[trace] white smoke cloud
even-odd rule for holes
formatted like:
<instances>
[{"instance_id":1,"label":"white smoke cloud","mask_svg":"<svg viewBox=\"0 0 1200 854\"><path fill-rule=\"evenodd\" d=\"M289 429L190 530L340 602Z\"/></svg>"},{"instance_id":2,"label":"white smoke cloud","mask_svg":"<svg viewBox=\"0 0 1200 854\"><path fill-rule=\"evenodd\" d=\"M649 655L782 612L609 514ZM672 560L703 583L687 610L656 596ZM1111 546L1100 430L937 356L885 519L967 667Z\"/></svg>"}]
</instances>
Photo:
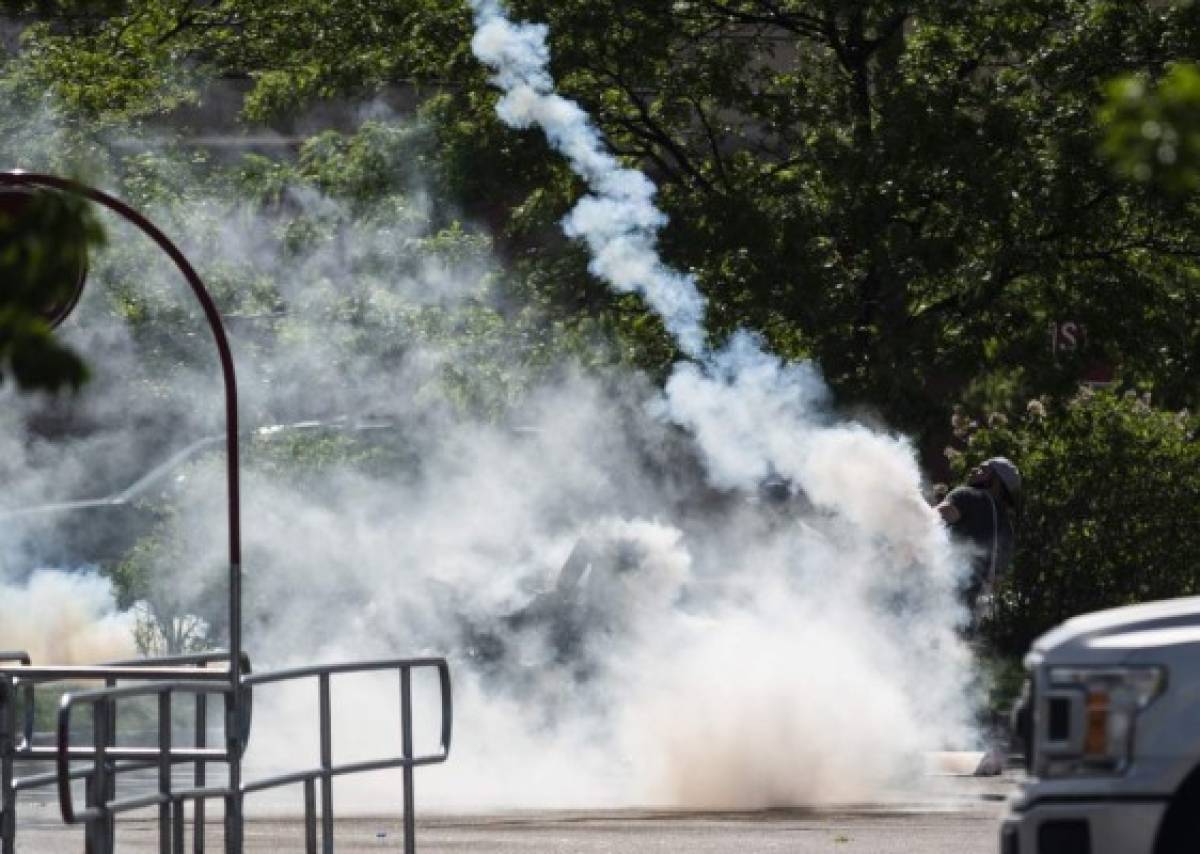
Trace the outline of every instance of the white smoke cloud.
<instances>
[{"instance_id":1,"label":"white smoke cloud","mask_svg":"<svg viewBox=\"0 0 1200 854\"><path fill-rule=\"evenodd\" d=\"M594 252L593 273L646 297L689 355L660 394L641 376L587 374L568 364L547 376L523 365L503 331L481 341L413 333L385 357L356 345L363 327L344 307L349 291L374 313L399 318L430 306L446 310L445 329L472 329L464 314L488 301L486 252L462 261L437 261L419 251L433 227L419 184L406 210L368 218L313 190L290 190L285 207L308 218L347 222L339 237L292 253L280 236L285 220L225 197L150 209L210 280L230 267L273 271L294 325L286 336L257 335L255 321L233 330L247 425L343 415L343 432L369 416L386 416L386 428L360 436L404 447L407 463L373 467L334 457L320 474L301 481L254 458L272 439L248 442L245 506L246 647L259 669L318 661L429 653L450 654L455 677L456 739L450 763L418 774L419 806L449 808L647 805L757 807L857 799L915 780L919 751L967 740L966 654L956 637L955 567L936 519L919 500L920 475L906 441L831 417L827 392L815 367L782 363L746 333L711 351L705 347L704 301L691 279L664 266L654 247L667 218L653 207L654 185L610 156L580 108L553 93L543 28L508 24L496 4L480 3L477 49L500 65L504 115L516 125L541 125L587 179L592 190L564 224ZM96 380L75 404L92 429L40 443L24 430L40 402L6 400L0 446L14 450L3 471L24 503L104 493L192 439L220 430L216 366L194 358L210 344L185 317L175 339L148 356L97 293L103 283L134 288L139 299L189 302L173 273L130 245L121 231L109 254L95 260L93 283L70 333L96 369ZM162 567L162 582L187 599L214 587L218 612L223 605L224 501L219 456L183 468L145 498L180 507L169 531L180 559ZM315 742L312 685L258 693L247 776L309 765ZM368 758L395 736L394 682L367 680L335 688L335 755ZM485 381L501 374L525 391L518 405L485 414L452 405L438 381L448 369ZM33 547L8 527L0 535L1 574L15 589L26 584ZM792 477L813 507L773 509L751 498L762 476ZM396 807L397 798L348 781L338 783L338 812ZM563 570L581 540L596 548L574 581ZM62 633L39 619L44 644ZM106 604L90 611L103 624L114 612ZM422 690L422 721L435 717ZM57 598L30 613L51 614Z\"/></svg>"},{"instance_id":2,"label":"white smoke cloud","mask_svg":"<svg viewBox=\"0 0 1200 854\"><path fill-rule=\"evenodd\" d=\"M654 242L667 217L653 205L655 189L647 178L624 168L607 151L585 111L554 92L545 25L509 22L499 2L475 0L475 55L496 72L492 80L503 92L496 113L514 128L540 127L591 190L562 224L566 234L584 240L593 256L591 271L620 291L639 291L662 316L683 352L697 360L677 365L654 409L695 436L713 484L748 489L772 474L789 478L825 519L818 534L794 542L795 551L755 565L752 551L734 557L733 574L751 572L754 586L731 604L722 598L697 638L674 638L663 654L678 650L668 671L641 660L635 669L668 678L642 687L633 708L660 720L661 748L640 752L660 760L679 802L705 806L765 806L862 796L913 764L913 752L963 734L968 660L954 631L962 616L954 600L958 567L936 514L923 502L914 452L905 441L829 417L827 392L813 365L788 365L765 351L759 338L742 331L716 352L704 346L703 301L694 279L671 270L657 257ZM656 727L632 726L630 732L653 733Z\"/></svg>"},{"instance_id":3,"label":"white smoke cloud","mask_svg":"<svg viewBox=\"0 0 1200 854\"><path fill-rule=\"evenodd\" d=\"M505 93L497 105L497 114L514 128L541 127L552 145L567 157L575 171L588 182L590 192L563 221L566 234L586 241L592 257L589 267L596 276L612 284L620 292L639 292L662 318L685 352L696 356L704 349L704 302L691 278L664 266L655 249L658 233L668 220L652 203L657 189L647 177L635 170L625 168L606 150L599 133L580 106L556 94L549 70L548 29L543 25L511 23L498 3L481 0L472 3L478 28L471 44L477 58L497 71L494 81Z\"/></svg>"},{"instance_id":4,"label":"white smoke cloud","mask_svg":"<svg viewBox=\"0 0 1200 854\"><path fill-rule=\"evenodd\" d=\"M129 658L135 654L132 615L117 610L111 583L93 574L40 570L35 572L23 584L0 584L0 650L27 652L34 664L85 664Z\"/></svg>"}]
</instances>

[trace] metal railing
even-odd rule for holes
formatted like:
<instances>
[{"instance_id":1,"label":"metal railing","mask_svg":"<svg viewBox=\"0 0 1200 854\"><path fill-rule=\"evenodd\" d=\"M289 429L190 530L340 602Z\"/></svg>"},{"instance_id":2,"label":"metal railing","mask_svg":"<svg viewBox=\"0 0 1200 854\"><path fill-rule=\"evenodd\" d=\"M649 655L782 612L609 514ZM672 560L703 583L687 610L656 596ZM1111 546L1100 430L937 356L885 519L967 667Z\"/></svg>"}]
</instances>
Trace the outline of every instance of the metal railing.
<instances>
[{"instance_id":1,"label":"metal railing","mask_svg":"<svg viewBox=\"0 0 1200 854\"><path fill-rule=\"evenodd\" d=\"M180 762L228 760L228 752L175 747L171 740L172 697L177 693L192 693L199 698L218 693L226 698L226 709L232 709L230 685L221 682L176 680L107 688L64 695L57 724L56 773L62 816L66 824L85 824L92 854L111 854L113 818L120 813L151 807L158 808L159 854L182 854L185 849L185 802L194 803L193 838L197 853L203 850L202 806L207 799L224 801L228 840L233 829L227 823L242 812L236 805L245 795L294 784L304 785L306 853L318 852L317 781L321 783L320 811L320 852L333 854L333 777L394 768L402 768L404 848L406 854L415 852L415 798L413 774L417 767L444 762L449 754L453 717L449 668L444 658L376 660L372 661L305 667L247 676L242 683L247 705L252 687L313 677L317 683L321 763L316 767L243 783L239 786L175 788L170 768ZM401 755L334 765L332 753L331 676L391 670L399 674ZM423 755L414 754L412 694L412 672L419 669L434 669L438 675L441 712L439 746L435 752ZM157 697L157 744L131 757L131 748L114 747L112 724L119 701L143 697ZM134 766L113 767L112 759L141 758L138 769L157 768L157 790L119 799L113 795L115 775ZM71 715L79 705L92 706L95 740L92 749L71 747ZM87 780L87 807L76 810L71 782L82 777ZM72 768L71 759L90 759L88 769Z\"/></svg>"},{"instance_id":2,"label":"metal railing","mask_svg":"<svg viewBox=\"0 0 1200 854\"><path fill-rule=\"evenodd\" d=\"M118 682L160 682L164 680L200 681L228 686L228 652L215 652L116 662L106 665L34 667L24 652L0 653L0 854L13 854L16 849L16 812L19 793L56 785L60 779L57 771L16 777L16 762L57 763L60 754L57 746L35 744L36 707L35 692L40 685L102 681L107 688L115 688ZM197 786L204 785L208 761L227 762L227 751L207 749L207 706L202 697L197 696L193 748L173 753L172 763L192 763ZM157 766L159 758L155 749L126 747L109 751L105 757L106 787L111 790L117 774L149 770ZM113 828L109 821L103 827L91 826L86 835L88 852L112 846ZM95 739L115 746L117 719L114 713L105 723L105 731L101 734L93 721ZM69 750L69 760L84 760L95 757L95 748L76 747ZM249 700L241 722L244 733L249 727ZM87 778L88 771L71 770L70 779ZM90 799L96 792L90 780L86 786ZM249 661L243 656L241 670L249 672ZM196 853L202 852L202 843L197 843ZM203 821L203 806L197 816ZM210 667L225 662L225 667Z\"/></svg>"},{"instance_id":3,"label":"metal railing","mask_svg":"<svg viewBox=\"0 0 1200 854\"><path fill-rule=\"evenodd\" d=\"M219 760L227 758L227 752L218 750L175 750L172 745L172 699L175 693L193 693L199 699L216 692L227 698L232 690L228 684L202 681L164 681L121 687L115 687L64 695L58 715L55 774L62 817L66 824L84 823L87 827L86 836L95 854L110 854L116 846L109 831L117 814L156 805L159 811L160 852L184 854L183 793L172 793L172 766L177 762L186 762L201 758ZM157 696L157 746L152 750L137 749L138 753L147 753L153 758L148 765L158 771L158 790L152 793L116 799L114 792L117 770L110 763L111 759L127 758L128 748L117 748L110 724L114 720L118 699ZM70 746L70 720L72 708L81 704L92 704L95 739L90 751L91 767L83 772L87 781L87 807L80 812L75 809L72 781L79 775L70 762L80 754ZM227 799L232 798L231 790L206 790L202 788L193 791L220 791ZM193 838L202 839L202 825L196 824Z\"/></svg>"}]
</instances>

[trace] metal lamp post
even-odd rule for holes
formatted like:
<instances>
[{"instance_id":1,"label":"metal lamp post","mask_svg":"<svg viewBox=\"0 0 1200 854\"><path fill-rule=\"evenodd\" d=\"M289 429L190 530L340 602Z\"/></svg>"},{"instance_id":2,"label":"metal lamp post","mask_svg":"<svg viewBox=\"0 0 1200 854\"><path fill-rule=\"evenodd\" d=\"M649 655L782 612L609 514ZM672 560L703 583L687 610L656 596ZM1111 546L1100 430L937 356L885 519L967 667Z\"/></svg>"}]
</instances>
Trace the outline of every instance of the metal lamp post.
<instances>
[{"instance_id":1,"label":"metal lamp post","mask_svg":"<svg viewBox=\"0 0 1200 854\"><path fill-rule=\"evenodd\" d=\"M226 727L229 752L229 788L234 794L230 806L234 812L233 821L227 821L227 826L240 836L241 824L241 759L244 748L245 729L243 725L241 607L241 551L237 388L232 354L222 320L214 302L198 274L178 247L155 225L139 212L115 197L79 182L51 175L12 170L0 172L0 188L20 192L42 188L67 193L90 200L114 212L137 227L154 241L171 259L182 274L201 307L217 347L224 385L228 516L229 593L229 671L230 689ZM86 280L86 270L81 270L70 300L60 305L48 307L47 320L54 326L61 324L75 306ZM240 851L241 846L238 838L235 849Z\"/></svg>"},{"instance_id":2,"label":"metal lamp post","mask_svg":"<svg viewBox=\"0 0 1200 854\"><path fill-rule=\"evenodd\" d=\"M0 172L0 211L19 214L38 189L72 194L106 207L141 229L175 262L201 306L218 348L225 391L229 550L229 643L227 672L199 669L225 654L208 653L86 667L35 665L24 651L0 652L0 854L15 853L17 792L56 784L64 822L86 825L86 854L113 854L115 817L120 813L151 806L159 808L159 854L184 854L184 804L194 804L194 852L204 854L204 802L217 798L225 803L225 849L228 854L243 854L243 798L248 794L291 785L303 785L305 806L305 851L332 854L334 847L333 781L340 776L390 769L403 771L404 851L415 854L414 770L445 761L449 755L453 715L449 669L445 658L390 659L318 665L251 674L242 649L241 555L237 394L232 356L221 318L199 276L175 244L150 221L122 201L79 182L50 175L11 171ZM303 679L317 684L320 765L258 780L243 781L242 760L249 733L252 688ZM339 674L391 672L398 676L402 753L365 761L336 763L332 746L331 682ZM441 725L438 749L421 755L414 750L412 672L436 671L441 701ZM103 681L106 688L64 695L59 708L55 748L37 745L33 736L36 686L81 680ZM143 749L120 744L116 736L116 702L151 697L158 705L158 745ZM175 694L194 695L197 703L195 746L172 745L172 704ZM226 749L210 749L206 746L204 700L214 693L225 697ZM157 789L151 794L120 798L114 794L117 774L158 769ZM75 306L87 275L84 262L61 301L45 307L43 315L52 326L61 323ZM93 724L93 746L84 749L72 745L72 709L91 707ZM175 763L195 763L195 787L177 790L170 773ZM17 777L17 761L55 762L54 773ZM227 763L228 785L206 786L205 763ZM85 779L86 806L76 810L71 783Z\"/></svg>"}]
</instances>

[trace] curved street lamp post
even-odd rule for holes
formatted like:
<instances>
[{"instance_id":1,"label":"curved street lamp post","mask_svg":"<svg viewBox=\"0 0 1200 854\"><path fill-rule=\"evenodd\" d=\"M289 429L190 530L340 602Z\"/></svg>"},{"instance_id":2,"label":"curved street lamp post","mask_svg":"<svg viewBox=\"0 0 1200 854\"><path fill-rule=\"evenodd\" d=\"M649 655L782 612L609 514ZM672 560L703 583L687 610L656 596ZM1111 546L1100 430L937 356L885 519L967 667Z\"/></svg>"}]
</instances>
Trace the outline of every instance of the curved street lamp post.
<instances>
[{"instance_id":1,"label":"curved street lamp post","mask_svg":"<svg viewBox=\"0 0 1200 854\"><path fill-rule=\"evenodd\" d=\"M242 854L243 802L245 793L297 783L304 785L306 851L317 852L316 784L321 783L321 849L328 854L333 851L332 777L388 767L404 769L404 851L415 852L412 771L417 767L444 761L449 753L452 717L448 666L443 658L399 659L308 667L250 676L242 647L242 585L237 392L232 354L219 311L196 271L176 245L141 213L109 194L70 179L16 170L0 172L0 211L17 214L35 190L49 190L82 197L111 210L149 236L174 262L201 306L218 350L224 387L227 488L229 579L228 583L229 637L227 684L197 680L203 670L184 682L183 671L165 666L133 668L126 665L91 668L35 668L23 653L0 653L0 751L3 755L3 806L0 810L0 854L14 851L16 790L57 781L65 821L88 823L88 854L110 854L113 846L112 817L129 805L110 800L115 772L110 764L126 753L116 746L112 705L119 697L150 696L159 698L159 743L150 766L160 768L159 792L142 805L159 805L161 853L183 854L183 801L191 799L195 806L195 852L203 851L203 804L206 797L225 800L226 852ZM318 682L321 764L317 768L243 784L242 758L249 734L251 686L312 677ZM338 766L333 763L331 743L330 678L338 673L396 671L400 680L403 753L397 757ZM105 680L107 689L65 697L60 711L56 774L19 781L13 780L13 758L44 758L32 744L32 687L39 682L61 681L66 675ZM437 669L442 710L440 750L427 755L414 756L412 732L411 671L422 668ZM197 694L197 748L190 752L170 746L170 696L175 692ZM223 693L226 704L226 751L204 751L202 700L207 693ZM92 753L80 754L70 748L70 711L77 705L92 705L97 720L103 717L107 724L95 726L97 743ZM82 264L68 299L45 309L46 320L57 327L72 311L86 280L86 264ZM185 792L173 792L169 771L173 761L197 762L197 789ZM203 762L217 760L229 764L228 786L218 789L203 788ZM16 696L23 689L27 692L26 737L19 747L15 738ZM69 781L82 777L88 781L89 809L75 811ZM215 656L205 655L143 662L151 665L184 664L203 666ZM82 755L93 758L94 766L88 774L71 769L70 760ZM122 678L141 681L141 687L116 687Z\"/></svg>"},{"instance_id":2,"label":"curved street lamp post","mask_svg":"<svg viewBox=\"0 0 1200 854\"><path fill-rule=\"evenodd\" d=\"M51 175L14 170L0 173L0 187L27 191L32 188L46 188L86 198L114 212L137 227L168 255L182 274L201 307L217 348L224 386L225 414L229 585L229 679L232 691L226 707L231 720L226 721L230 774L229 787L235 794L240 790L243 743L241 674L242 666L241 610L241 549L237 385L231 348L217 307L198 274L179 248L152 222L126 203L104 192L76 181ZM87 275L82 270L71 300L65 305L54 309L49 320L55 327L63 322L77 303ZM241 796L232 799L233 819L229 824L240 828Z\"/></svg>"}]
</instances>

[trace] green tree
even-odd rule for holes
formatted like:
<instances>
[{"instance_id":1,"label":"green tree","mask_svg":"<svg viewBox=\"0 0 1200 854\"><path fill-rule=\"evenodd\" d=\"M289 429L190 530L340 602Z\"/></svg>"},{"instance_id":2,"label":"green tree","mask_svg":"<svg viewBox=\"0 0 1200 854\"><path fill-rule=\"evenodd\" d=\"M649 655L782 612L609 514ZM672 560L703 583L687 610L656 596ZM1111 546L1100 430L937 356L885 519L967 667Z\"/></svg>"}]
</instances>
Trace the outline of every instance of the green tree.
<instances>
[{"instance_id":1,"label":"green tree","mask_svg":"<svg viewBox=\"0 0 1200 854\"><path fill-rule=\"evenodd\" d=\"M1014 655L1022 653L1036 636L1075 614L1149 600L1200 593L1200 569L1193 558L1200 546L1200 531L1193 520L1200 517L1200 420L1188 413L1157 409L1138 393L1083 392L1060 406L1034 400L1026 411L1008 419L993 417L990 424L976 429L960 421L966 452L956 456L960 474L983 459L1003 453L1019 463L1023 475L1025 499L1019 522L1017 550L1012 573L998 588L997 618L988 631L1000 650Z\"/></svg>"},{"instance_id":2,"label":"green tree","mask_svg":"<svg viewBox=\"0 0 1200 854\"><path fill-rule=\"evenodd\" d=\"M1196 402L1196 330L1176 321L1195 300L1196 210L1191 198L1165 198L1146 185L1114 175L1100 152L1096 116L1105 82L1124 73L1157 73L1197 51L1197 20L1187 4L1134 4L1112 0L994 0L969 5L917 0L673 0L631 5L603 0L513 0L514 15L549 22L559 87L591 111L614 151L653 173L672 221L663 246L672 263L696 271L711 302L711 325L718 336L742 325L758 329L786 356L816 358L845 402L871 404L900 428L937 434L952 402L989 377L1005 379L1020 393L1069 389L1080 366L1047 358L1045 328L1056 319L1083 322L1098 354L1176 405ZM246 116L277 119L323 98L372 96L392 86L416 93L438 137L432 164L470 213L494 227L513 273L506 287L567 323L595 322L625 342L639 364L660 371L676 357L662 331L636 298L614 296L587 275L581 251L557 234L556 224L581 189L535 133L518 134L497 125L485 73L469 56L469 11L455 0L227 0L221 3L142 0L113 15L40 21L29 28L14 87L56 91L74 112L96 118L146 116L198 98L212 74L246 78Z\"/></svg>"},{"instance_id":3,"label":"green tree","mask_svg":"<svg viewBox=\"0 0 1200 854\"><path fill-rule=\"evenodd\" d=\"M56 390L65 386L78 388L88 376L82 360L52 334L52 323L71 307L86 269L88 249L102 242L103 234L82 201L53 191L24 192L8 190L0 194L0 384L9 378L23 390Z\"/></svg>"}]
</instances>

